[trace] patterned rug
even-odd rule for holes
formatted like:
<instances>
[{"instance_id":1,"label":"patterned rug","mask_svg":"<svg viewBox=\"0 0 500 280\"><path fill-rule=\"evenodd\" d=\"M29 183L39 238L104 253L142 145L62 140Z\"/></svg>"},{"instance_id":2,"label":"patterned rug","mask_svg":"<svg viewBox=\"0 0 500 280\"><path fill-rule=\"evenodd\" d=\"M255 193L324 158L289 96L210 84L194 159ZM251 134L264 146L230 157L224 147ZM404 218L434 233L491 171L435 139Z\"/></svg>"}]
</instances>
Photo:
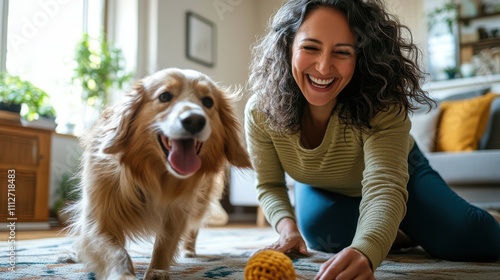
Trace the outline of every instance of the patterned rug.
<instances>
[{"instance_id":1,"label":"patterned rug","mask_svg":"<svg viewBox=\"0 0 500 280\"><path fill-rule=\"evenodd\" d=\"M192 259L180 258L177 265L171 267L172 279L229 279L242 280L246 263L251 255L257 250L276 240L277 234L269 228L209 228L201 230L197 246L198 257ZM16 240L17 249L16 254L16 271L9 271L8 243L4 241L0 242L0 279L94 279L93 274L87 271L82 264L66 264L57 262L58 256L71 248L72 238L68 237L31 240ZM376 272L376 279L451 279L455 280L466 279L484 280L489 279L500 280L500 261L493 263L477 263L451 262L433 259L417 248L406 252L391 253ZM313 279L321 264L329 258L332 254L310 251L310 257L291 255L298 279ZM137 279L142 279L149 263L152 244L146 242L139 244L130 244L129 252L132 257L137 274Z\"/></svg>"}]
</instances>

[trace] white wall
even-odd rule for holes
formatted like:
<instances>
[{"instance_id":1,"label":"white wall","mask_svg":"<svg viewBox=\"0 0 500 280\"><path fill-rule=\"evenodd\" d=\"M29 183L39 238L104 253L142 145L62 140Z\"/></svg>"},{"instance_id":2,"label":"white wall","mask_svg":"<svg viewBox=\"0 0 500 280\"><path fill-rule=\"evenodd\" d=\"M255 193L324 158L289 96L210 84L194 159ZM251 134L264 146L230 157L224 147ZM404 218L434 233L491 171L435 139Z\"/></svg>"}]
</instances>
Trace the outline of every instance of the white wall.
<instances>
[{"instance_id":1,"label":"white wall","mask_svg":"<svg viewBox=\"0 0 500 280\"><path fill-rule=\"evenodd\" d=\"M67 172L71 174L76 171L77 167L78 167L81 153L81 149L78 142L77 138L73 136L58 134L52 134L51 149L51 154L49 192L49 206L51 210L57 197L57 189L62 175Z\"/></svg>"},{"instance_id":2,"label":"white wall","mask_svg":"<svg viewBox=\"0 0 500 280\"><path fill-rule=\"evenodd\" d=\"M414 43L419 47L422 52L423 57L420 57L420 66L426 69L428 60L427 59L427 26L425 18L424 5L425 0L386 0L387 7L390 12L396 16L397 16L401 23L407 26L410 30L412 34Z\"/></svg>"},{"instance_id":3,"label":"white wall","mask_svg":"<svg viewBox=\"0 0 500 280\"><path fill-rule=\"evenodd\" d=\"M149 29L153 30L147 48L149 52L149 65L146 66L149 73L168 67L188 68L202 71L224 86L243 86L248 76L248 62L250 58L250 52L249 47L254 39L255 29L255 5L253 1L217 0L211 1L160 0L150 1L149 12ZM208 67L188 59L185 54L186 14L189 10L214 23L216 31L216 50L214 67Z\"/></svg>"},{"instance_id":4,"label":"white wall","mask_svg":"<svg viewBox=\"0 0 500 280\"><path fill-rule=\"evenodd\" d=\"M257 31L259 36L263 34L268 23L268 21L272 20L272 18L271 18L279 7L286 1L284 0L257 0L256 3L256 11L257 11L255 19L256 19L257 27Z\"/></svg>"}]
</instances>

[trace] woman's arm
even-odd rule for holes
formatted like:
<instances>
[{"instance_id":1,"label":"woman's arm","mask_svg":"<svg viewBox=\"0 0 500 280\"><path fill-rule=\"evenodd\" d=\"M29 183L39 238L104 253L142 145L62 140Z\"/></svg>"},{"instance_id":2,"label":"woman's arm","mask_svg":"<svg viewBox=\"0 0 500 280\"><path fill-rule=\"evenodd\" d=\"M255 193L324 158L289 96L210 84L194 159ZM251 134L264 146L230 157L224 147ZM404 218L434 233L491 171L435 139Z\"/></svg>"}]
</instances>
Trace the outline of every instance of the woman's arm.
<instances>
[{"instance_id":1,"label":"woman's arm","mask_svg":"<svg viewBox=\"0 0 500 280\"><path fill-rule=\"evenodd\" d=\"M245 109L245 129L247 145L251 160L254 168L255 174L257 197L265 215L273 228L277 229L277 223L284 218L288 218L295 220L294 212L289 199L286 184L284 172L270 135L266 128L264 121L264 116L257 111L256 106L256 96L252 96L248 102Z\"/></svg>"},{"instance_id":2,"label":"woman's arm","mask_svg":"<svg viewBox=\"0 0 500 280\"><path fill-rule=\"evenodd\" d=\"M357 230L351 246L366 255L371 262L374 271L387 255L396 236L400 223L406 212L408 172L408 154L413 142L409 134L410 124L409 119L404 111L400 112L398 108L392 108L385 112L380 112L372 121L372 133L363 135L363 145L365 165L362 182L362 199L360 205L360 214Z\"/></svg>"}]
</instances>

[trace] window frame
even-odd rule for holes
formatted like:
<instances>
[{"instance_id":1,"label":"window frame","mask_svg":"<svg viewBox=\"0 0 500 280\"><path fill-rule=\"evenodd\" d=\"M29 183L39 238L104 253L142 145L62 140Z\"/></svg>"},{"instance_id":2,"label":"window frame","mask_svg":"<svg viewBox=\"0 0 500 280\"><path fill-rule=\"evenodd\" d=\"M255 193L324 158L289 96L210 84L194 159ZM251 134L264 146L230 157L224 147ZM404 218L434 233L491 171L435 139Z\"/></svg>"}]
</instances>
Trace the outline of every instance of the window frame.
<instances>
[{"instance_id":1,"label":"window frame","mask_svg":"<svg viewBox=\"0 0 500 280\"><path fill-rule=\"evenodd\" d=\"M7 32L8 16L9 4L9 0L0 0L0 73L2 73L6 71L6 65L7 45Z\"/></svg>"}]
</instances>

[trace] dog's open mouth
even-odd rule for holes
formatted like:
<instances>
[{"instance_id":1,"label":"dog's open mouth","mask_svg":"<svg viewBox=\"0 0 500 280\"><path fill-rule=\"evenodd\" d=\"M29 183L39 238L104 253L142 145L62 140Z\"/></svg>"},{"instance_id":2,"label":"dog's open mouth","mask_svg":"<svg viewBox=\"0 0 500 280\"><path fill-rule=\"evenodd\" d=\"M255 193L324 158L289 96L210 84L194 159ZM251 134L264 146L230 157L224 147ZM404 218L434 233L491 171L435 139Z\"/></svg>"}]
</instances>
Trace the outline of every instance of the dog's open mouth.
<instances>
[{"instance_id":1,"label":"dog's open mouth","mask_svg":"<svg viewBox=\"0 0 500 280\"><path fill-rule=\"evenodd\" d=\"M173 170L181 175L186 175L191 174L197 171L201 166L201 161L198 155L202 145L202 143L194 139L168 139L164 134L159 134L158 138L162 149L166 156L168 164L170 165Z\"/></svg>"}]
</instances>

